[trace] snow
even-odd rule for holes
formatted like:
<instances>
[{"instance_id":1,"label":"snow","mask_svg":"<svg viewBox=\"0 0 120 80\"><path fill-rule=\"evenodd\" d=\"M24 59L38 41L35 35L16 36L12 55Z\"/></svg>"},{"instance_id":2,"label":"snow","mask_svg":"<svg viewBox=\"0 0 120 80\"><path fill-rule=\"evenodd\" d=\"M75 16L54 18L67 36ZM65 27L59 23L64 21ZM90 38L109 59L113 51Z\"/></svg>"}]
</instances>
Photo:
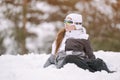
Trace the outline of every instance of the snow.
<instances>
[{"instance_id":1,"label":"snow","mask_svg":"<svg viewBox=\"0 0 120 80\"><path fill-rule=\"evenodd\" d=\"M101 0L97 1L94 1L92 2L93 6L97 8L97 10L104 14L108 15L112 15L113 14L111 5L106 5L104 0L101 1ZM101 5L102 5L102 6L101 7Z\"/></svg>"},{"instance_id":2,"label":"snow","mask_svg":"<svg viewBox=\"0 0 120 80\"><path fill-rule=\"evenodd\" d=\"M36 51L36 49L41 48L44 46L45 42L43 41L54 41L49 39L53 39L55 36L55 27L53 23L49 23L45 22L43 23L42 23L38 25L35 27L36 26L31 26L31 24L29 23L27 24L27 28L26 28L28 32L33 33L34 33L38 36L35 38L28 37L26 40L26 45L27 49L31 50L32 51ZM39 43L41 44L38 44Z\"/></svg>"},{"instance_id":3,"label":"snow","mask_svg":"<svg viewBox=\"0 0 120 80\"><path fill-rule=\"evenodd\" d=\"M116 4L117 3L117 0L92 0L92 1L90 1L89 3L80 2L76 3L75 8L78 9L81 13L82 11L86 11L89 12L91 14L95 13L96 10L100 13L105 15L108 16L109 19L113 19L114 16L113 16L114 11L113 10L112 6L111 6L112 4ZM93 10L95 8L95 10ZM91 10L92 9L92 10Z\"/></svg>"},{"instance_id":4,"label":"snow","mask_svg":"<svg viewBox=\"0 0 120 80\"><path fill-rule=\"evenodd\" d=\"M80 68L79 68L74 64L68 64L64 66L64 67L60 69L55 69L57 68L53 65L52 65L47 68L43 68L43 66L45 62L50 55L44 54L46 53L40 54L36 54L32 53L27 55L4 55L0 56L0 72L1 72L0 76L0 80L120 80L120 62L119 64L120 58L120 52L100 51L95 52L93 53L98 57L103 59L111 70L114 70L118 72L112 73L108 73L105 71L98 72L100 71L98 71L94 73L87 71L89 70L84 70Z\"/></svg>"},{"instance_id":5,"label":"snow","mask_svg":"<svg viewBox=\"0 0 120 80\"><path fill-rule=\"evenodd\" d=\"M36 9L38 9L42 11L42 12L49 13L57 12L59 9L59 7L50 5L48 3L44 2L38 2L36 5Z\"/></svg>"},{"instance_id":6,"label":"snow","mask_svg":"<svg viewBox=\"0 0 120 80\"><path fill-rule=\"evenodd\" d=\"M13 28L11 27L15 25L12 23L13 22L7 19L3 19L3 17L0 17L0 32L5 30L9 28Z\"/></svg>"}]
</instances>

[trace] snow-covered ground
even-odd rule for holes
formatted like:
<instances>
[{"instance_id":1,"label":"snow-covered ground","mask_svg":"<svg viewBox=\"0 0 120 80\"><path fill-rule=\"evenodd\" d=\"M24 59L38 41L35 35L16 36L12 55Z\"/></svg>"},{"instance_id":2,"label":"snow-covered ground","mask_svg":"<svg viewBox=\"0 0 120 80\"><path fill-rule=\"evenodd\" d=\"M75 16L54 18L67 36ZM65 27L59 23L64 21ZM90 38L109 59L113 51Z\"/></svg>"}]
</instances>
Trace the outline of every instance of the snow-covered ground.
<instances>
[{"instance_id":1,"label":"snow-covered ground","mask_svg":"<svg viewBox=\"0 0 120 80\"><path fill-rule=\"evenodd\" d=\"M88 71L89 70L84 70L80 68L73 64L68 64L64 66L64 67L60 69L56 69L54 65L52 65L47 68L43 68L43 66L45 62L49 56L50 55L42 54L33 54L33 53L26 55L20 56L22 55L13 56L15 55L4 55L0 56L0 80L120 80L120 52L119 52L98 51L93 53L97 56L96 57L102 58L107 64L110 69L113 70L118 71L114 73L108 73L105 71L97 72L93 73Z\"/></svg>"}]
</instances>

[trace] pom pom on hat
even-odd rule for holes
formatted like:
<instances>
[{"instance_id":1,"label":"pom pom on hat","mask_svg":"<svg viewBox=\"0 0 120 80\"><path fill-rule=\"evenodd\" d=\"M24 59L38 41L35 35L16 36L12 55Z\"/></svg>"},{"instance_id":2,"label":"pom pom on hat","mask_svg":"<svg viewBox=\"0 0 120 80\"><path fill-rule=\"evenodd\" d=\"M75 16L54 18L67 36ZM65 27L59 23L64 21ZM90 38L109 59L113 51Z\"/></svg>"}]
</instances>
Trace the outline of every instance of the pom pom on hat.
<instances>
[{"instance_id":1,"label":"pom pom on hat","mask_svg":"<svg viewBox=\"0 0 120 80\"><path fill-rule=\"evenodd\" d=\"M73 21L74 22L78 22L82 23L82 15L75 13L70 13L72 14L68 14L65 19L69 19Z\"/></svg>"}]
</instances>

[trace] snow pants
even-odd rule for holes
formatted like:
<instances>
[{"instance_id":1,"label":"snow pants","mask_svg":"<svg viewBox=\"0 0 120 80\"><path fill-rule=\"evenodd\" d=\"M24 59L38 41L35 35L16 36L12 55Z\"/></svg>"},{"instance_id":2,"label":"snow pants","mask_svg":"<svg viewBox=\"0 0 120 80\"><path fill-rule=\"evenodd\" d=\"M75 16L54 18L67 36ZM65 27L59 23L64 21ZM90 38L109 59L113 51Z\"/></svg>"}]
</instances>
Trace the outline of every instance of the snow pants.
<instances>
[{"instance_id":1,"label":"snow pants","mask_svg":"<svg viewBox=\"0 0 120 80\"><path fill-rule=\"evenodd\" d=\"M51 55L48 59L44 66L44 68L47 67L52 64L56 64L55 65L58 69L62 68L65 64L69 63L73 63L77 65L79 67L86 70L87 68L90 72L94 72L104 70L108 72L109 73L111 73L115 71L110 71L107 66L105 62L103 60L99 58L91 60L87 59L84 59L77 55L63 55L65 53L62 52L62 57L61 55L56 57L55 59L54 55Z\"/></svg>"},{"instance_id":2,"label":"snow pants","mask_svg":"<svg viewBox=\"0 0 120 80\"><path fill-rule=\"evenodd\" d=\"M89 60L91 59L83 59L79 57L76 55L69 55L67 56L66 56L63 63L65 64L69 63L73 63L77 65L79 67L86 70L87 68L90 72L94 72L104 70L108 72L108 73L112 73L115 71L110 71L107 66L105 62L101 59L100 58Z\"/></svg>"}]
</instances>

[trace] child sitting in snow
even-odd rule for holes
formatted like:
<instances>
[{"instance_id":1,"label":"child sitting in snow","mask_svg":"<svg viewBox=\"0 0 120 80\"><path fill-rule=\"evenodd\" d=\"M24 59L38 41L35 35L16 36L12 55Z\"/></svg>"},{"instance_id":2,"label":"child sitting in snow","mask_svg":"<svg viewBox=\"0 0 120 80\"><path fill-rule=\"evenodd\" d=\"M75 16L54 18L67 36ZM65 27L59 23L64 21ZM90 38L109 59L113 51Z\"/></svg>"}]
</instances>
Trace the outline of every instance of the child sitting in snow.
<instances>
[{"instance_id":1,"label":"child sitting in snow","mask_svg":"<svg viewBox=\"0 0 120 80\"><path fill-rule=\"evenodd\" d=\"M52 64L55 64L57 68L61 68L62 67L66 64L69 63L73 63L77 65L79 67L85 69L87 69L92 72L98 71L105 70L108 72L113 72L109 70L103 60L102 60L98 58L96 59L90 44L89 40L89 36L90 35L86 34L86 30L82 25L82 16L79 14L73 13L68 15L67 15L64 21L65 28L64 28L58 32L58 34L56 40L53 42L51 55L48 59L46 63L45 62L44 67L47 67Z\"/></svg>"}]
</instances>

